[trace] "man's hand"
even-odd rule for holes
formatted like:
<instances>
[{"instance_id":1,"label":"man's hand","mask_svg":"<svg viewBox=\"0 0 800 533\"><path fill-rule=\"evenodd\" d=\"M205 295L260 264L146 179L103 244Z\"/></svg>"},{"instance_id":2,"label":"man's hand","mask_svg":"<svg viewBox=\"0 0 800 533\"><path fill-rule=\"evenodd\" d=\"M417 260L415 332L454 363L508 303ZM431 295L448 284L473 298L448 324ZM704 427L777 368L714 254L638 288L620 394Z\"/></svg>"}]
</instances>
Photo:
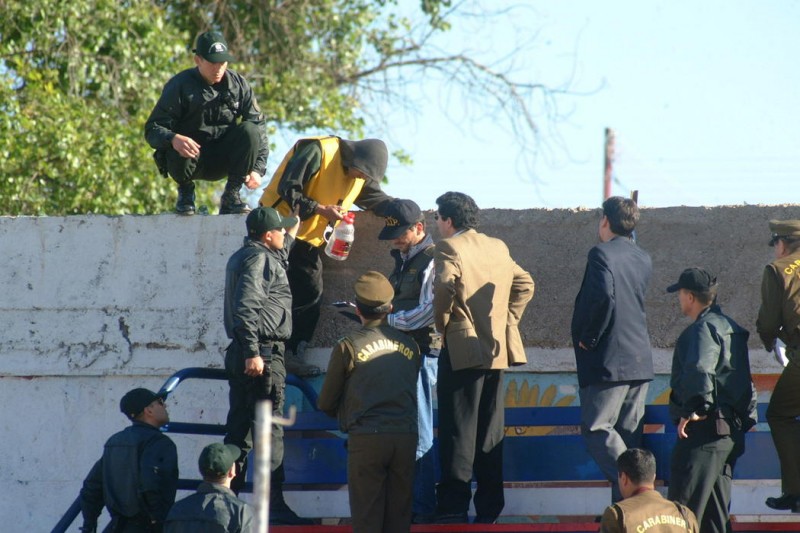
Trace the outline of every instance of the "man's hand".
<instances>
[{"instance_id":1,"label":"man's hand","mask_svg":"<svg viewBox=\"0 0 800 533\"><path fill-rule=\"evenodd\" d=\"M185 158L198 158L200 154L200 145L189 137L177 133L172 139L171 143L174 150L181 156Z\"/></svg>"},{"instance_id":2,"label":"man's hand","mask_svg":"<svg viewBox=\"0 0 800 533\"><path fill-rule=\"evenodd\" d=\"M253 190L260 186L262 177L256 170L252 171L246 176L244 184L249 190Z\"/></svg>"},{"instance_id":3,"label":"man's hand","mask_svg":"<svg viewBox=\"0 0 800 533\"><path fill-rule=\"evenodd\" d=\"M296 205L292 212L290 216L297 218L297 223L293 226L289 228L286 228L286 234L287 234L294 238L297 234L300 226L299 205Z\"/></svg>"},{"instance_id":4,"label":"man's hand","mask_svg":"<svg viewBox=\"0 0 800 533\"><path fill-rule=\"evenodd\" d=\"M245 368L244 373L249 376L256 377L262 375L264 368L264 363L261 355L245 359Z\"/></svg>"},{"instance_id":5,"label":"man's hand","mask_svg":"<svg viewBox=\"0 0 800 533\"><path fill-rule=\"evenodd\" d=\"M706 420L707 416L702 416L692 413L689 418L681 418L677 428L678 437L682 439L688 438L688 434L686 432L686 427L690 422L694 422L702 420Z\"/></svg>"},{"instance_id":6,"label":"man's hand","mask_svg":"<svg viewBox=\"0 0 800 533\"><path fill-rule=\"evenodd\" d=\"M336 205L323 205L319 204L315 209L315 213L323 217L332 222L338 221L343 219L343 215L346 211L340 206Z\"/></svg>"}]
</instances>

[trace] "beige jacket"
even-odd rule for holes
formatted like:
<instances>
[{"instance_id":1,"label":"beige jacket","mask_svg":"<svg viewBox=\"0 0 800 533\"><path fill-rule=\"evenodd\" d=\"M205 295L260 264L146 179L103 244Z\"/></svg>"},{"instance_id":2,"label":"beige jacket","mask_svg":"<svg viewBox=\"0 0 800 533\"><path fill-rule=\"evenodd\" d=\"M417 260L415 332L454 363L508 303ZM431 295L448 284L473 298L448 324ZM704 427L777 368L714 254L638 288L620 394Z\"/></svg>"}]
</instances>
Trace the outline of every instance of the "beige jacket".
<instances>
[{"instance_id":1,"label":"beige jacket","mask_svg":"<svg viewBox=\"0 0 800 533\"><path fill-rule=\"evenodd\" d=\"M505 243L470 229L438 242L434 254L436 273L434 284L434 319L437 330L443 332L453 369L502 369L527 362L518 325L527 304L533 298L534 282L531 275L514 262Z\"/></svg>"}]
</instances>

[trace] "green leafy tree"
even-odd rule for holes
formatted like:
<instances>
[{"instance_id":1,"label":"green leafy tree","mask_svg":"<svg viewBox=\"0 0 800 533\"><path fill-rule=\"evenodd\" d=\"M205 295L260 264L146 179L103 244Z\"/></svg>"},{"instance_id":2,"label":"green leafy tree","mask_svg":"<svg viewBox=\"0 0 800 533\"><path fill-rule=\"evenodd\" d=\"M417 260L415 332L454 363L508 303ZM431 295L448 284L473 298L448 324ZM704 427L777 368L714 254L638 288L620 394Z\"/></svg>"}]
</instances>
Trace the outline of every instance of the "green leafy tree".
<instances>
[{"instance_id":1,"label":"green leafy tree","mask_svg":"<svg viewBox=\"0 0 800 533\"><path fill-rule=\"evenodd\" d=\"M395 0L30 0L24 2L0 0L0 171L0 215L34 215L154 213L171 211L176 190L171 180L160 178L152 161L152 151L143 139L143 126L166 80L191 64L191 49L198 33L215 28L225 33L237 62L232 66L249 80L272 127L297 132L326 131L348 136L362 135L366 122L380 126L379 105L404 99L401 89L409 78L437 73L477 98L490 99L506 113L512 127L538 139L539 132L532 108L536 92L551 98L555 92L539 85L517 82L468 55L442 53L433 45L436 36L450 29L450 20L463 3L452 5L451 0L421 0L412 8ZM213 186L200 188L200 202L212 202ZM402 161L408 161L408 154L395 154Z\"/></svg>"}]
</instances>

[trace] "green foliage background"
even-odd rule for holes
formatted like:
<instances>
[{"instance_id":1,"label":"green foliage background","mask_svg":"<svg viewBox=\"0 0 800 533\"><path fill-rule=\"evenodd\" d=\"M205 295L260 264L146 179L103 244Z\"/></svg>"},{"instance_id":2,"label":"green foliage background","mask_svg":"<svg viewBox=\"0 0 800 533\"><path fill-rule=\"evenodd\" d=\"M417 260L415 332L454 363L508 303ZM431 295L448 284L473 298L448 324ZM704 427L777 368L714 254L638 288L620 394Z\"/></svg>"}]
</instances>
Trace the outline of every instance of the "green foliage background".
<instances>
[{"instance_id":1,"label":"green foliage background","mask_svg":"<svg viewBox=\"0 0 800 533\"><path fill-rule=\"evenodd\" d=\"M145 214L172 211L175 195L174 184L156 173L151 150L143 139L143 126L167 79L193 64L191 50L197 34L214 28L224 32L238 61L232 66L249 80L272 127L297 131L319 129L355 136L362 134L365 122L362 104L369 82L394 67L420 62L419 47L408 39L411 22L397 13L395 0L181 0L0 0L0 147L0 215ZM450 0L419 0L415 7L430 35L448 29L444 11L450 7ZM211 203L212 187L201 187L199 202Z\"/></svg>"}]
</instances>

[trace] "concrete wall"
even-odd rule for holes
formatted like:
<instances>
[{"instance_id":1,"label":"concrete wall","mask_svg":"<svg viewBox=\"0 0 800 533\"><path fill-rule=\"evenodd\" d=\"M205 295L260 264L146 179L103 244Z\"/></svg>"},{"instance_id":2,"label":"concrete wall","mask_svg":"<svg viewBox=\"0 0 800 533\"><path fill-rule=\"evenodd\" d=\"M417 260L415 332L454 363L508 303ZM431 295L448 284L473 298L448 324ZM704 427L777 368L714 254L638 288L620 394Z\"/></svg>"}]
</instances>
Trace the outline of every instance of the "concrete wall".
<instances>
[{"instance_id":1,"label":"concrete wall","mask_svg":"<svg viewBox=\"0 0 800 533\"><path fill-rule=\"evenodd\" d=\"M44 531L52 527L77 494L83 477L99 454L107 436L127 425L117 408L119 397L134 385L158 389L173 371L190 366L221 367L227 342L222 325L221 301L226 258L240 246L244 231L244 216L197 216L188 218L163 216L135 217L0 218L0 295L0 398L2 402L0 468L11 484L11 496L0 502L5 531ZM649 321L659 372L668 372L671 345L687 321L679 315L675 297L662 291L686 266L699 265L717 272L721 283L720 301L726 311L754 333L762 266L772 258L766 221L772 218L800 218L799 206L739 206L735 207L644 209L638 233L639 243L652 254L655 270L648 301ZM530 363L519 371L573 372L569 325L573 300L580 284L587 250L596 242L597 210L488 210L483 211L482 231L506 240L516 261L532 273L538 287L521 325ZM369 268L387 272L391 267L387 244L375 240L382 222L369 214L357 215L355 251L346 262L326 261L326 303L351 297L351 284L356 276ZM223 422L227 408L225 383L188 385L169 402L172 419ZM323 367L330 344L352 324L326 308L317 333L313 355ZM178 436L182 473L194 476L197 452L205 440ZM754 372L774 373L780 370L758 345L754 334L751 343ZM434 238L438 237L429 212Z\"/></svg>"}]
</instances>

